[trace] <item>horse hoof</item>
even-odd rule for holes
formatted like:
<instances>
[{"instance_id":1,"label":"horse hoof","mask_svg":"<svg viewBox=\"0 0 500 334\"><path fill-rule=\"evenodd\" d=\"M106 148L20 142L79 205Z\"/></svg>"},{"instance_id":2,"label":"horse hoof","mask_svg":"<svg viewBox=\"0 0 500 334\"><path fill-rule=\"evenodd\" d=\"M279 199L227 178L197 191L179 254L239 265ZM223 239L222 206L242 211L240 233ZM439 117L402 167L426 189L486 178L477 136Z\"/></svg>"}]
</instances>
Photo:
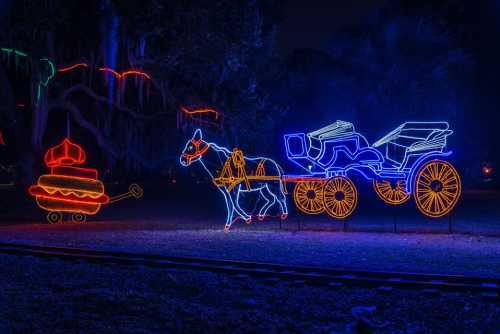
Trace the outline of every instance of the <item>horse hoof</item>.
<instances>
[{"instance_id":1,"label":"horse hoof","mask_svg":"<svg viewBox=\"0 0 500 334\"><path fill-rule=\"evenodd\" d=\"M259 221L263 221L265 219L265 215L258 215L258 219Z\"/></svg>"},{"instance_id":2,"label":"horse hoof","mask_svg":"<svg viewBox=\"0 0 500 334\"><path fill-rule=\"evenodd\" d=\"M282 215L281 213L280 219L282 220L286 220L288 216L288 213L283 213Z\"/></svg>"},{"instance_id":3,"label":"horse hoof","mask_svg":"<svg viewBox=\"0 0 500 334\"><path fill-rule=\"evenodd\" d=\"M224 227L224 231L225 233L229 233L230 229L230 227Z\"/></svg>"},{"instance_id":4,"label":"horse hoof","mask_svg":"<svg viewBox=\"0 0 500 334\"><path fill-rule=\"evenodd\" d=\"M251 224L252 222L252 218L250 217L246 219L245 222L247 224Z\"/></svg>"}]
</instances>

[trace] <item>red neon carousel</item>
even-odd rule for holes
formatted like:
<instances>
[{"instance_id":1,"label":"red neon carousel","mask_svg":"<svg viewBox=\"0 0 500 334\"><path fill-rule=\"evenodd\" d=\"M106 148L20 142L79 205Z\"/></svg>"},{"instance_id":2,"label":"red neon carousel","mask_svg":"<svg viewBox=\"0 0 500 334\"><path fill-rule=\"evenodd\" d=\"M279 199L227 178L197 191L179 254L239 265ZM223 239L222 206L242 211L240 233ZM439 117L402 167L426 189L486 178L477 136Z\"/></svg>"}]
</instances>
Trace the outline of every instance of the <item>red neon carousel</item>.
<instances>
[{"instance_id":1,"label":"red neon carousel","mask_svg":"<svg viewBox=\"0 0 500 334\"><path fill-rule=\"evenodd\" d=\"M48 150L45 155L44 160L46 166L50 168L50 173L40 176L36 185L32 185L29 189L29 193L34 196L39 207L49 212L47 216L48 223L57 223L62 221L64 213L70 213L72 222L82 222L86 220L86 215L93 215L99 212L102 205L130 197L140 198L144 191L136 184L132 184L129 188L129 192L115 197L110 198L105 192L104 184L98 178L98 170L91 168L75 167L86 162L86 154L82 147L71 142L67 137L62 143Z\"/></svg>"}]
</instances>

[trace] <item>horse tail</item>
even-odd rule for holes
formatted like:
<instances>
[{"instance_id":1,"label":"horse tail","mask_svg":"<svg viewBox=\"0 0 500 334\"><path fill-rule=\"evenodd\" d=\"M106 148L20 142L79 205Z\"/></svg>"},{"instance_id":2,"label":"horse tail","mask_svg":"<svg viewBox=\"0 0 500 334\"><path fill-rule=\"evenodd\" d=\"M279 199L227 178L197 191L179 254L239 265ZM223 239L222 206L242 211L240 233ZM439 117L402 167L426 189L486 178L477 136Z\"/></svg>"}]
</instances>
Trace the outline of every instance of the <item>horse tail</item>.
<instances>
[{"instance_id":1,"label":"horse tail","mask_svg":"<svg viewBox=\"0 0 500 334\"><path fill-rule=\"evenodd\" d=\"M284 171L280 165L276 163L277 168L278 168L280 180L280 188L283 193L284 194L288 194L287 187L286 188L286 183L284 175Z\"/></svg>"}]
</instances>

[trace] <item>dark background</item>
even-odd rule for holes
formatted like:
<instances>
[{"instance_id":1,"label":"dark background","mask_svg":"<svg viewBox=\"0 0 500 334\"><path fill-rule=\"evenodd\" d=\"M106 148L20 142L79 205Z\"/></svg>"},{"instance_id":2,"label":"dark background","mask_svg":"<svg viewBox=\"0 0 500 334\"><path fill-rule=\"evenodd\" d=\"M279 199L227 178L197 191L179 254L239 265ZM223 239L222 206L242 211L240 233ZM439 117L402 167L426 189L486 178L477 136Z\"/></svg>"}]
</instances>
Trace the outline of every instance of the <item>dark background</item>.
<instances>
[{"instance_id":1,"label":"dark background","mask_svg":"<svg viewBox=\"0 0 500 334\"><path fill-rule=\"evenodd\" d=\"M285 157L282 139L283 133L315 130L338 119L353 122L358 130L372 143L406 120L430 121L447 120L454 131L449 144L466 186L477 188L496 188L498 101L499 49L497 39L500 25L497 20L500 5L498 1L419 1L235 1L227 0L205 1L69 1L51 0L43 2L0 0L0 46L21 50L29 56L17 57L2 51L0 59L0 126L6 145L0 147L2 181L30 184L46 169L41 159L46 149L58 143L70 131L72 140L84 146L88 154L88 165L99 169L105 182L167 180L206 180L197 169L179 169L178 159L181 149L196 127L202 127L207 140L229 147L239 146L250 155L267 155L277 160L287 172L294 170ZM55 75L38 95L38 86L50 70L40 59L47 56L58 68L84 61L89 67ZM131 68L140 69L151 75L152 80L129 77L124 84L97 70L104 65L121 71ZM210 107L220 112L218 120L208 115L187 116L180 111L183 106L192 109ZM484 165L493 168L489 176L483 173Z\"/></svg>"}]
</instances>

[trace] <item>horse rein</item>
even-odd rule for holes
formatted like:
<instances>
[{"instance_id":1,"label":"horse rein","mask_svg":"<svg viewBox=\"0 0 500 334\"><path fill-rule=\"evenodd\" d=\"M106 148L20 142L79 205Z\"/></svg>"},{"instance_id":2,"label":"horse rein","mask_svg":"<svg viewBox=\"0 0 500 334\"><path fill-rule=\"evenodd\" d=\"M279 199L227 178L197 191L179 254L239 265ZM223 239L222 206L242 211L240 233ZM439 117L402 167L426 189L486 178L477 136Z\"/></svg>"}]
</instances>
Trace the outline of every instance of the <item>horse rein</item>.
<instances>
[{"instance_id":1,"label":"horse rein","mask_svg":"<svg viewBox=\"0 0 500 334\"><path fill-rule=\"evenodd\" d=\"M184 153L182 153L182 157L186 159L188 163L189 164L194 160L198 158L204 154L209 148L210 146L208 143L204 142L200 139L201 140L194 140L194 139L190 141L194 146L196 150L196 152L192 154ZM205 146L201 148L200 147L203 142Z\"/></svg>"}]
</instances>

